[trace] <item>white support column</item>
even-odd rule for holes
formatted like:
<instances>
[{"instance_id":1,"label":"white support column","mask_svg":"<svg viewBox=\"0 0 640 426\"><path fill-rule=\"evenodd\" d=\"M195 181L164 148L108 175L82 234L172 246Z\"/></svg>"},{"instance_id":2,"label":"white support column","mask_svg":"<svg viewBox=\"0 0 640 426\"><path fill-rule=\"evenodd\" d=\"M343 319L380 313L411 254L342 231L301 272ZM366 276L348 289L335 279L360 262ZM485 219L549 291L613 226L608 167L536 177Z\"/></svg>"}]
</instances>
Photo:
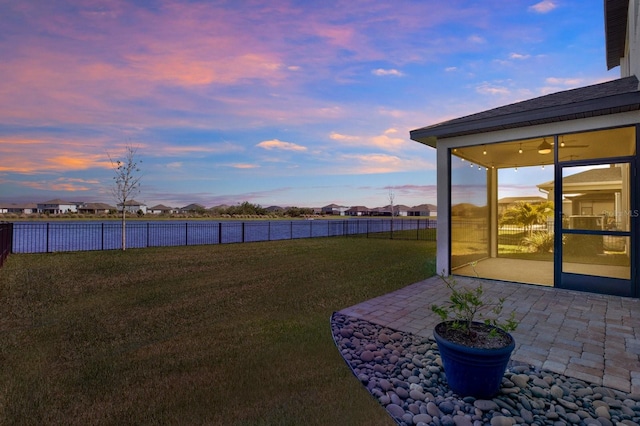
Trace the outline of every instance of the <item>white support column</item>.
<instances>
[{"instance_id":1,"label":"white support column","mask_svg":"<svg viewBox=\"0 0 640 426\"><path fill-rule=\"evenodd\" d=\"M437 148L437 227L436 234L437 244L436 267L436 273L440 274L444 272L444 275L448 276L450 272L450 203L451 197L450 172L449 168L450 164L449 155L449 150L446 148Z\"/></svg>"},{"instance_id":2,"label":"white support column","mask_svg":"<svg viewBox=\"0 0 640 426\"><path fill-rule=\"evenodd\" d=\"M487 204L489 207L489 221L488 225L489 239L489 256L492 258L498 258L498 179L497 169L493 168L488 168L487 173L487 189L488 197Z\"/></svg>"}]
</instances>

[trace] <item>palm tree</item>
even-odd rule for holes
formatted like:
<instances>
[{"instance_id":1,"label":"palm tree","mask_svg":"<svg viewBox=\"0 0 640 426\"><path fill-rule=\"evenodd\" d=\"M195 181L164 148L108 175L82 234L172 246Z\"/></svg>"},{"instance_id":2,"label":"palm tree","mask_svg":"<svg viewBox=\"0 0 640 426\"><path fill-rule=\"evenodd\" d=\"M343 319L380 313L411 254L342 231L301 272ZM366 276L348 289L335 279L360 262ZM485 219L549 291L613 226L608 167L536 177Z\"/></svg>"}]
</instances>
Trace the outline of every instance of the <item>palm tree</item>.
<instances>
[{"instance_id":1,"label":"palm tree","mask_svg":"<svg viewBox=\"0 0 640 426\"><path fill-rule=\"evenodd\" d=\"M546 222L547 218L553 214L553 202L547 202L536 204L532 204L525 202L519 202L514 206L509 208L505 211L500 219L499 224L500 226L507 225L519 225L523 226L526 233L531 237L534 224L542 224Z\"/></svg>"}]
</instances>

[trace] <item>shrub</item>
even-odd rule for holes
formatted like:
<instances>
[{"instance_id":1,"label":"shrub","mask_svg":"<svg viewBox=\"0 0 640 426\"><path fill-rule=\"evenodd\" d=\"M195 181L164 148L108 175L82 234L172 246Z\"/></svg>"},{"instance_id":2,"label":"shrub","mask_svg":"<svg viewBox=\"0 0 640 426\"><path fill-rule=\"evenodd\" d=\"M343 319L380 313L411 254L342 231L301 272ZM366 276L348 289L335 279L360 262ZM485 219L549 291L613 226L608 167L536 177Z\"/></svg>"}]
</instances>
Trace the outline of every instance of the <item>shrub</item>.
<instances>
[{"instance_id":1,"label":"shrub","mask_svg":"<svg viewBox=\"0 0 640 426\"><path fill-rule=\"evenodd\" d=\"M554 247L554 234L547 232L533 232L530 236L523 238L522 242L521 244L527 248L530 252L539 253L545 253L552 252Z\"/></svg>"}]
</instances>

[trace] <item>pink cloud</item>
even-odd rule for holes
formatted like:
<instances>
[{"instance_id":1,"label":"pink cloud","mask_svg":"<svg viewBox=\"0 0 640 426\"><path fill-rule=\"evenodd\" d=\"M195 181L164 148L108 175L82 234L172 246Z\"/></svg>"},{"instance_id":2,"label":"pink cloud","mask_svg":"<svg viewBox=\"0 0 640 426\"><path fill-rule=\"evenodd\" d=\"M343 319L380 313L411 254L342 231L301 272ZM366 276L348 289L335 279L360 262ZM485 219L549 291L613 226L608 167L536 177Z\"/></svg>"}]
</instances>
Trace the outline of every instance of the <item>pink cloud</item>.
<instances>
[{"instance_id":1,"label":"pink cloud","mask_svg":"<svg viewBox=\"0 0 640 426\"><path fill-rule=\"evenodd\" d=\"M62 172L87 170L93 168L111 168L111 164L108 160L106 153L99 153L100 149L92 144L86 144L82 142L64 141L45 139L38 140L14 139L0 139L0 157L4 158L0 166L0 171L24 174L36 174L48 172Z\"/></svg>"},{"instance_id":2,"label":"pink cloud","mask_svg":"<svg viewBox=\"0 0 640 426\"><path fill-rule=\"evenodd\" d=\"M63 10L55 4L14 6L14 11L27 21L26 26L38 27L38 32L23 32L0 67L0 75L10 89L0 93L0 104L14 108L0 108L3 116L21 120L37 118L65 122L91 122L102 118L110 121L133 122L135 118L146 119L144 111L129 112L121 101L145 98L160 105L167 104L159 89L173 85L189 90L205 86L263 82L266 87L286 83L292 90L296 81L291 79L292 72L304 78L304 73L331 73L340 51L351 51L355 60L387 59L403 62L407 56L400 53L394 58L374 43L368 32L376 31L381 22L380 14L387 15L386 24L407 26L418 29L451 16L463 16L465 11L428 8L431 13L392 14L392 5L367 5L368 15L356 21L350 18L361 15L363 5L356 2L334 7L315 5L311 14L290 4L230 8L209 3L164 2L156 11L147 10L129 2L116 1L97 6L78 1ZM201 106L173 97L172 102L185 102L184 108L193 109ZM259 115L270 110L254 108L251 113ZM412 5L420 9L427 6Z\"/></svg>"},{"instance_id":3,"label":"pink cloud","mask_svg":"<svg viewBox=\"0 0 640 426\"><path fill-rule=\"evenodd\" d=\"M277 139L272 139L274 140L263 141L257 144L258 147L269 150L275 149L289 151L297 151L299 152L308 150L303 146L294 143L281 141Z\"/></svg>"}]
</instances>

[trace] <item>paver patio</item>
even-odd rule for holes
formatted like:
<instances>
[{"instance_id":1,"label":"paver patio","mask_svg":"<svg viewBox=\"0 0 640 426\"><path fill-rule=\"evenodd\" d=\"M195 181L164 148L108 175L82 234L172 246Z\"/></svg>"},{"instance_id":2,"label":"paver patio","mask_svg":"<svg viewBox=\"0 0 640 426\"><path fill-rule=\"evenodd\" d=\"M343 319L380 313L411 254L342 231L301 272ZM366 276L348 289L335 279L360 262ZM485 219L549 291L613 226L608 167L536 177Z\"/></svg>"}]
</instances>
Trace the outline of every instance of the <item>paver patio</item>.
<instances>
[{"instance_id":1,"label":"paver patio","mask_svg":"<svg viewBox=\"0 0 640 426\"><path fill-rule=\"evenodd\" d=\"M640 300L636 299L565 290L533 285L485 280L480 280L488 298L505 297L505 313L514 310L520 323L518 329L512 333L516 341L516 347L511 359L539 368L630 393L640 394ZM431 305L445 302L450 294L440 277L435 276L396 291L341 310L342 314L349 315L398 330L431 338L433 328L441 319L431 311ZM472 285L472 278L455 277L461 285Z\"/></svg>"}]
</instances>

